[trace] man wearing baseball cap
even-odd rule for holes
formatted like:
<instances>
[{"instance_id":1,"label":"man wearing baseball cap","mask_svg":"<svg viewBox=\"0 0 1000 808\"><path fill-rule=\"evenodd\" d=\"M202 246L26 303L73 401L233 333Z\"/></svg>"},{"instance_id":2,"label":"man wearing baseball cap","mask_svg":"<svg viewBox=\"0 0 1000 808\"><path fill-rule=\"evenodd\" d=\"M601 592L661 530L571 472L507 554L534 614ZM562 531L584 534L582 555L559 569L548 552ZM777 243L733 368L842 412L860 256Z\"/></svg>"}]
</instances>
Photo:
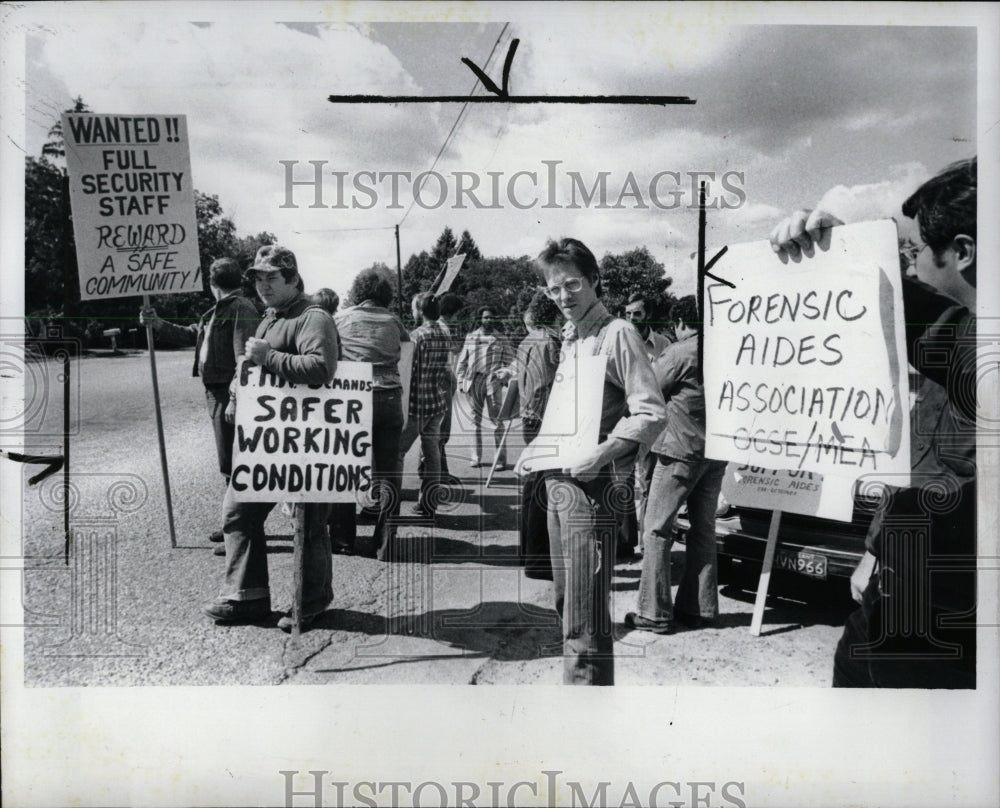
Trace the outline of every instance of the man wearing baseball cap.
<instances>
[{"instance_id":1,"label":"man wearing baseball cap","mask_svg":"<svg viewBox=\"0 0 1000 808\"><path fill-rule=\"evenodd\" d=\"M257 294L268 308L255 336L247 339L244 354L247 360L292 383L321 384L331 381L336 371L338 352L337 333L332 318L305 295L294 253L276 244L259 248L253 265L245 274L254 281ZM223 504L226 557L225 581L222 593L204 608L204 613L220 623L249 622L269 618L271 611L264 523L275 503L237 502L230 486ZM306 503L295 506L305 508L305 536L303 556L303 585L302 626L306 626L324 612L332 599L331 547L325 528L329 505L322 503ZM235 420L236 401L234 384L226 414L227 420ZM291 631L292 618L287 614L277 623L283 630Z\"/></svg>"}]
</instances>

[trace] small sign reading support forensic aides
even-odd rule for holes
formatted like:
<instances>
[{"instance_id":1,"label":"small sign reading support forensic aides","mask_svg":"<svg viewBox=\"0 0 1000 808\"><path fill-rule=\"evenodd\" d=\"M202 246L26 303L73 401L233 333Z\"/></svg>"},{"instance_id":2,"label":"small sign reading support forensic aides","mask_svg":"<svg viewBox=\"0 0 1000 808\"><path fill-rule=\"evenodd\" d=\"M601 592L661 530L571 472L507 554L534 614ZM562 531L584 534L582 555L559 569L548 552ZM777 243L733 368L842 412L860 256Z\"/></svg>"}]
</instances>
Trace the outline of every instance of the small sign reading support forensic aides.
<instances>
[{"instance_id":1,"label":"small sign reading support forensic aides","mask_svg":"<svg viewBox=\"0 0 1000 808\"><path fill-rule=\"evenodd\" d=\"M238 370L236 429L231 485L237 500L255 502L355 502L359 493L371 489L372 401L372 367L370 363L342 361L338 363L335 379L324 385L293 384L258 366L242 362Z\"/></svg>"},{"instance_id":2,"label":"small sign reading support forensic aides","mask_svg":"<svg viewBox=\"0 0 1000 808\"><path fill-rule=\"evenodd\" d=\"M188 135L185 116L64 113L62 120L82 300L141 295L200 292L202 285Z\"/></svg>"}]
</instances>

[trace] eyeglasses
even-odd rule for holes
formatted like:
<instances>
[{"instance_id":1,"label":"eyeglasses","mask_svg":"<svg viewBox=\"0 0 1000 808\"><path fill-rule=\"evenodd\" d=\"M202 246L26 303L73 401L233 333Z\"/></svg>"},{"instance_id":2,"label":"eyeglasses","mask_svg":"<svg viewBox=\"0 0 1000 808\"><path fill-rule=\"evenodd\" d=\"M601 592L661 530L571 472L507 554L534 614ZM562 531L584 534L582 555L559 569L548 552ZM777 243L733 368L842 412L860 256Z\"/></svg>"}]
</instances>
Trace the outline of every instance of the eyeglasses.
<instances>
[{"instance_id":1,"label":"eyeglasses","mask_svg":"<svg viewBox=\"0 0 1000 808\"><path fill-rule=\"evenodd\" d=\"M907 270L914 270L916 265L917 259L920 253L928 246L927 244L912 242L903 247L900 251L900 255Z\"/></svg>"},{"instance_id":2,"label":"eyeglasses","mask_svg":"<svg viewBox=\"0 0 1000 808\"><path fill-rule=\"evenodd\" d=\"M583 282L582 278L570 278L561 285L549 286L544 289L545 294L552 299L558 299L563 290L570 293L576 293L582 290Z\"/></svg>"}]
</instances>

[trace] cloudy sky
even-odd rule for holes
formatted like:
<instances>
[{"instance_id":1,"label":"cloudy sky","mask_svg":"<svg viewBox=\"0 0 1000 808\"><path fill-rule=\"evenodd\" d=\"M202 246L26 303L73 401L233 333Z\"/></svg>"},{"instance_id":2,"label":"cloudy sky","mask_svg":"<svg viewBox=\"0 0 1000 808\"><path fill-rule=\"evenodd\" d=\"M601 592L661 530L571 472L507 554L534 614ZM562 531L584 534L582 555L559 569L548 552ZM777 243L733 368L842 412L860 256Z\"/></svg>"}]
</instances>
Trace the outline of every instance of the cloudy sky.
<instances>
[{"instance_id":1,"label":"cloudy sky","mask_svg":"<svg viewBox=\"0 0 1000 808\"><path fill-rule=\"evenodd\" d=\"M536 254L549 236L575 235L599 254L647 245L666 266L678 292L692 292L697 222L689 172L730 173L730 192L713 182L711 192L732 208L709 210L708 248L764 237L783 212L822 201L849 221L894 215L905 195L941 166L976 152L977 33L970 27L889 26L731 25L718 6L692 9L654 5L557 10L491 7L487 22L327 22L323 6L247 4L200 17L194 5L154 4L127 16L104 3L78 15L73 8L27 30L25 149L38 155L48 127L77 94L96 112L187 115L195 188L217 195L241 233L269 230L298 253L308 289L328 285L343 293L357 270L379 260L395 266L394 225L401 222L402 256L430 247L444 226L470 230L486 255ZM460 57L469 57L498 82L511 39L521 39L509 77L511 94L645 94L690 96L694 106L653 107L461 104L338 105L327 102L328 94L486 94ZM351 181L359 171L423 173L432 167L447 179L448 200L436 208L440 189L433 180L426 185L428 209L412 204L411 184L402 181L396 209L386 180L372 208L352 207ZM324 202L336 202L335 171L346 172L345 209L310 209L312 191L295 190L296 209L285 208L285 170L280 160L299 160L297 179L311 177L310 160L325 160ZM571 208L569 172L577 172L588 187L607 171L608 205L615 205L631 171L641 195L624 197L620 209ZM455 209L455 172L469 172L480 179L479 198L490 204L490 172L501 172L500 209ZM675 188L684 192L676 209L660 210L649 199L649 181L663 171L679 172L681 185L665 174L657 187L664 205ZM516 202L538 204L520 211L505 194L507 182L518 170L538 173L540 191L518 179ZM547 207L544 160L557 161L556 207ZM449 145L434 162L454 125Z\"/></svg>"}]
</instances>

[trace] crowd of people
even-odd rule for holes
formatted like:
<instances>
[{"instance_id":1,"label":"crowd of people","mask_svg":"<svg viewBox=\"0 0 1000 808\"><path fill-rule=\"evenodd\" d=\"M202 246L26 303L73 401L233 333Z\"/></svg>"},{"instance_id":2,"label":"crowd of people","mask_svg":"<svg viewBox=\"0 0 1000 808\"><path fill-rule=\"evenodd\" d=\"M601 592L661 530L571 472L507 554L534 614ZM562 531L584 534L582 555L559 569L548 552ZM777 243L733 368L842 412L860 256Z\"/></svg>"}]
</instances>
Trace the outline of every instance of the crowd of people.
<instances>
[{"instance_id":1,"label":"crowd of people","mask_svg":"<svg viewBox=\"0 0 1000 808\"><path fill-rule=\"evenodd\" d=\"M330 288L306 296L294 253L279 245L263 246L244 274L231 258L216 260L209 272L215 304L196 324L184 327L162 321L150 307L140 317L166 339L195 344L194 374L204 383L221 472L228 483L232 460L236 362L240 355L289 382L330 382L340 360L371 363L373 376L372 504L358 511L354 503L304 505L302 627L314 621L331 603L331 554L357 552L357 520L375 519L375 557L388 563L400 558L395 516L400 512L403 457L420 440L419 485L414 515L433 520L450 475L446 452L456 407L472 418L468 463L508 471L506 438L511 417L518 416L525 445L539 438L557 369L582 357L605 357L598 443L560 469L522 471L518 545L525 576L552 580L555 607L561 618L565 683L603 685L614 684L613 625L608 608L614 564L643 556L636 608L624 617L628 629L668 635L681 623L693 629L713 625L719 614L715 524L726 463L705 456L705 403L699 364L700 313L693 295L676 301L664 319L638 290L627 299L623 317L612 315L602 301L600 268L593 252L578 239L550 241L535 260L540 287L522 313L526 335L516 348L502 329L502 312L489 308L476 312L475 328L462 339L454 318L465 304L455 295L422 291L410 301L417 326L411 333L391 310L393 281L374 268L355 277L345 309ZM913 480L909 489L897 491L869 528L866 553L851 582L860 609L849 619L836 653L835 686L971 687L975 682L975 357L976 161L955 164L922 186L903 205L903 213L916 221L923 242L905 255L904 300L910 363L923 375L913 415ZM223 527L210 536L226 559L223 593L204 608L219 623L259 620L271 614L264 523L274 504L239 502L228 487L222 503ZM807 261L826 229L842 223L823 211L800 211L778 225L770 236L775 252ZM956 506L932 515L930 547L916 553L893 517L913 510L922 490L945 482L955 491ZM683 507L689 515L683 575L673 598L670 561L676 519ZM908 609L925 610L938 629L919 636L898 631ZM960 559L930 581L925 565L934 553ZM413 343L406 412L400 362L406 341ZM249 278L266 309L263 315L238 289ZM487 454L481 432L492 427L494 449ZM516 388L518 408L505 407ZM290 631L288 614L278 624Z\"/></svg>"}]
</instances>

